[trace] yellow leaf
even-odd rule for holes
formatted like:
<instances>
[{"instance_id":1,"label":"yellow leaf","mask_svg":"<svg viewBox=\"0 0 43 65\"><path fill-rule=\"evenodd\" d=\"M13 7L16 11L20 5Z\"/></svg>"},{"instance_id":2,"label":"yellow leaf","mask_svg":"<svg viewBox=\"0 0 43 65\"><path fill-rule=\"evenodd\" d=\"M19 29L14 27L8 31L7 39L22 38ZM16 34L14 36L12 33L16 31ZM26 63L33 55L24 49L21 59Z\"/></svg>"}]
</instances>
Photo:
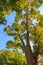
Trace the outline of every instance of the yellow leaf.
<instances>
[{"instance_id":1,"label":"yellow leaf","mask_svg":"<svg viewBox=\"0 0 43 65\"><path fill-rule=\"evenodd\" d=\"M7 10L7 14L9 14L13 11L12 10L11 8Z\"/></svg>"}]
</instances>

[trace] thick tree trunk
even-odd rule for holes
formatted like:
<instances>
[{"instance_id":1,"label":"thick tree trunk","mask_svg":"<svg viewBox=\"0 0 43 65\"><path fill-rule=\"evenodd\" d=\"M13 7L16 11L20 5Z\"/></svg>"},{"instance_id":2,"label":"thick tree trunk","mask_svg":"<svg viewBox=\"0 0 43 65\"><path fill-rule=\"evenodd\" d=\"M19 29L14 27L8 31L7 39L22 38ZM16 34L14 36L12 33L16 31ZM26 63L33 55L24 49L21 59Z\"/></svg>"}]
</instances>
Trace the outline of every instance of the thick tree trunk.
<instances>
[{"instance_id":1,"label":"thick tree trunk","mask_svg":"<svg viewBox=\"0 0 43 65\"><path fill-rule=\"evenodd\" d=\"M34 60L32 55L30 55L32 54L27 51L26 55L27 65L37 65L37 60Z\"/></svg>"},{"instance_id":2,"label":"thick tree trunk","mask_svg":"<svg viewBox=\"0 0 43 65\"><path fill-rule=\"evenodd\" d=\"M26 46L25 55L26 55L27 65L37 65L37 61L36 63L37 59L34 58L32 53L31 48Z\"/></svg>"}]
</instances>

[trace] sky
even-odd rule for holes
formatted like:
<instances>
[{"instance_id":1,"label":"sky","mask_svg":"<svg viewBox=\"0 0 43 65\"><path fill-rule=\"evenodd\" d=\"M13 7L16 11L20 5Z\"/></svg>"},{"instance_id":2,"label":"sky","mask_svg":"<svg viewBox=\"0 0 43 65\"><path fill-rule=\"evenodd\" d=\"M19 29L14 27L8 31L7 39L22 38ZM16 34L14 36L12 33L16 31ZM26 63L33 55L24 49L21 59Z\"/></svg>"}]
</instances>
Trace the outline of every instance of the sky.
<instances>
[{"instance_id":1,"label":"sky","mask_svg":"<svg viewBox=\"0 0 43 65\"><path fill-rule=\"evenodd\" d=\"M13 37L12 36L8 36L6 32L4 32L4 29L5 25L0 25L0 50L3 49L7 49L5 48L6 46L6 42L10 40L13 40ZM10 25L11 26L14 21L14 20L16 13L17 12L12 12L11 14L6 16L5 18L7 21L7 25Z\"/></svg>"},{"instance_id":2,"label":"sky","mask_svg":"<svg viewBox=\"0 0 43 65\"><path fill-rule=\"evenodd\" d=\"M3 31L5 30L3 30L5 26L6 25L0 25L0 51L2 49L6 49L6 42L10 40L13 40L13 37L12 36L8 36L6 32ZM15 15L16 17L16 12L13 12L9 15L8 15L5 17L7 21L7 25L10 25L11 26L14 21ZM43 13L43 4L39 9L41 13L42 15Z\"/></svg>"}]
</instances>

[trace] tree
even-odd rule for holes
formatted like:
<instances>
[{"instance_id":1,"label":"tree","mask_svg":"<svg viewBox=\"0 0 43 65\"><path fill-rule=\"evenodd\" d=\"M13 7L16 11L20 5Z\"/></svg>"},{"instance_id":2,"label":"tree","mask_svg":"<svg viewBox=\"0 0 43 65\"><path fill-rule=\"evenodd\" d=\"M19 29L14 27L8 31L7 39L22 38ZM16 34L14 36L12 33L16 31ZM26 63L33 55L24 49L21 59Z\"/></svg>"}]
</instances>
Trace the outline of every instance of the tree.
<instances>
[{"instance_id":1,"label":"tree","mask_svg":"<svg viewBox=\"0 0 43 65\"><path fill-rule=\"evenodd\" d=\"M7 31L7 34L14 37L14 41L11 41L11 40L7 42L7 48L17 48L18 49L19 48L20 49L21 47L24 52L27 60L27 65L37 65L38 63L37 59L38 61L38 56L39 54L43 54L43 15L41 15L38 9L42 4L43 2L43 0L14 0L16 1L12 0L7 1L9 0L5 0L4 2L3 0L4 6L3 5L4 9L3 11L3 7L1 13L5 10L6 13L7 11L7 15L8 14L13 11L16 11L17 15L16 13L16 17L15 20L11 27L9 26L5 27L4 31ZM34 43L33 49L34 47L34 51L32 51L30 44L30 40L32 43L33 45ZM25 14L22 12L24 9ZM2 0L1 1L2 3Z\"/></svg>"},{"instance_id":2,"label":"tree","mask_svg":"<svg viewBox=\"0 0 43 65\"><path fill-rule=\"evenodd\" d=\"M0 65L6 65L4 64L9 65L26 65L26 59L24 55L20 52L17 52L9 50L0 50Z\"/></svg>"}]
</instances>

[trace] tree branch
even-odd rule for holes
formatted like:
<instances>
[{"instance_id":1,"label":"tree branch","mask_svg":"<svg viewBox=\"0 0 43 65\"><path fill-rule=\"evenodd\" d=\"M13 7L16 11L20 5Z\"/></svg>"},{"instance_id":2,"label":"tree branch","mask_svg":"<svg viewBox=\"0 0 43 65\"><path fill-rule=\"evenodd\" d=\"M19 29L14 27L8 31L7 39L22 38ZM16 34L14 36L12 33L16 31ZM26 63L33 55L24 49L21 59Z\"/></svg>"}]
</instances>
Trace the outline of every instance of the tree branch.
<instances>
[{"instance_id":1,"label":"tree branch","mask_svg":"<svg viewBox=\"0 0 43 65\"><path fill-rule=\"evenodd\" d=\"M35 50L33 54L33 56L37 58L37 57L39 54L39 48L40 50L39 45L36 49L35 47Z\"/></svg>"},{"instance_id":2,"label":"tree branch","mask_svg":"<svg viewBox=\"0 0 43 65\"><path fill-rule=\"evenodd\" d=\"M25 50L25 44L20 34L18 32L18 35L22 43L21 47Z\"/></svg>"},{"instance_id":3,"label":"tree branch","mask_svg":"<svg viewBox=\"0 0 43 65\"><path fill-rule=\"evenodd\" d=\"M26 36L26 42L27 46L31 45L29 43L29 34L28 27L29 29L28 20L29 22L28 17L28 5L27 7L27 11L26 22L25 27L26 25L26 33L27 31Z\"/></svg>"},{"instance_id":4,"label":"tree branch","mask_svg":"<svg viewBox=\"0 0 43 65\"><path fill-rule=\"evenodd\" d=\"M26 42L28 46L29 43L29 36L28 25L28 21L26 24L27 33L26 34Z\"/></svg>"},{"instance_id":5,"label":"tree branch","mask_svg":"<svg viewBox=\"0 0 43 65\"><path fill-rule=\"evenodd\" d=\"M34 42L36 45L36 26L34 26L35 31L35 35Z\"/></svg>"}]
</instances>

